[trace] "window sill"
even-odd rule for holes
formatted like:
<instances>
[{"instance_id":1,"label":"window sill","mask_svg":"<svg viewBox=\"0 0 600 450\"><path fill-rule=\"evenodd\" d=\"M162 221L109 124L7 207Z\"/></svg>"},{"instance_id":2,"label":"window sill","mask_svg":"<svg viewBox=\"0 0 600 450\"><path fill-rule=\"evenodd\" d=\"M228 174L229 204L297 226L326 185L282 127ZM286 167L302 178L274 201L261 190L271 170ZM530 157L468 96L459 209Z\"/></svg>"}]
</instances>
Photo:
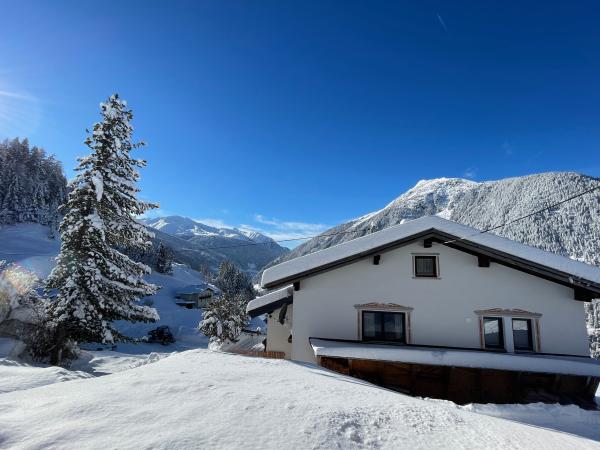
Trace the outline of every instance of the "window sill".
<instances>
[{"instance_id":1,"label":"window sill","mask_svg":"<svg viewBox=\"0 0 600 450\"><path fill-rule=\"evenodd\" d=\"M386 345L392 345L401 346L406 345L406 342L399 341L373 340L363 340L360 342L365 344Z\"/></svg>"},{"instance_id":2,"label":"window sill","mask_svg":"<svg viewBox=\"0 0 600 450\"><path fill-rule=\"evenodd\" d=\"M502 348L494 348L484 347L484 350L489 352L500 353L508 353L506 349Z\"/></svg>"},{"instance_id":3,"label":"window sill","mask_svg":"<svg viewBox=\"0 0 600 450\"><path fill-rule=\"evenodd\" d=\"M427 280L440 280L443 278L441 277L433 277L417 276L413 276L412 279Z\"/></svg>"}]
</instances>

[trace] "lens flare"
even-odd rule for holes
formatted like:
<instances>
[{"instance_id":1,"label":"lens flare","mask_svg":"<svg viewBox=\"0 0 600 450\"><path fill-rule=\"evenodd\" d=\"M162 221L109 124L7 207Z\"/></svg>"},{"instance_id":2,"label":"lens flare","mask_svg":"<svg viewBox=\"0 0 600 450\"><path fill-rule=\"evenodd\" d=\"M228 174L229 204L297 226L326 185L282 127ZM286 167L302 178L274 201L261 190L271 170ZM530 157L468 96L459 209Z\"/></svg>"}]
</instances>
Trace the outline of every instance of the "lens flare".
<instances>
[{"instance_id":1,"label":"lens flare","mask_svg":"<svg viewBox=\"0 0 600 450\"><path fill-rule=\"evenodd\" d=\"M37 276L33 273L15 264L5 265L0 260L0 299L5 300L9 300L15 296L24 295L36 286L37 280Z\"/></svg>"}]
</instances>

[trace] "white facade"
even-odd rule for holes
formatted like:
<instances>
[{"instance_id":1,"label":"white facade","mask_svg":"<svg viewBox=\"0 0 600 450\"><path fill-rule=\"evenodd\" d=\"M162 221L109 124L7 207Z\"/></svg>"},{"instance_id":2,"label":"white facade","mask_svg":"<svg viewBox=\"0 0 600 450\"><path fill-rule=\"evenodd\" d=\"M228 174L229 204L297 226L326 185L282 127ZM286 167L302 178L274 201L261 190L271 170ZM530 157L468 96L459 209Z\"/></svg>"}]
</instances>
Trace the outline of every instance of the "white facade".
<instances>
[{"instance_id":1,"label":"white facade","mask_svg":"<svg viewBox=\"0 0 600 450\"><path fill-rule=\"evenodd\" d=\"M493 262L489 267L478 267L477 257L435 242L431 248L424 248L422 239L402 247L381 253L380 264L374 265L372 256L329 270L300 279L300 289L293 293L293 322L289 306L288 318L292 325L293 343L288 343L289 329L274 322L279 316L279 309L273 312L268 324L267 349L286 352L286 358L315 363L315 357L308 338L323 338L353 340L361 340L361 307L368 310L388 309L406 313L407 341L411 344L482 349L480 316L504 317L504 334L506 351L514 351L512 340L512 317L530 318L534 327L534 346L538 352L587 356L589 352L584 309L584 302L573 300L573 289ZM413 272L413 254L433 254L438 256L438 278L415 278Z\"/></svg>"},{"instance_id":2,"label":"white facade","mask_svg":"<svg viewBox=\"0 0 600 450\"><path fill-rule=\"evenodd\" d=\"M293 305L288 305L283 325L279 322L280 308L267 316L267 351L275 351L284 352L287 359L292 359L292 343L290 342L290 336L292 335L293 313Z\"/></svg>"}]
</instances>

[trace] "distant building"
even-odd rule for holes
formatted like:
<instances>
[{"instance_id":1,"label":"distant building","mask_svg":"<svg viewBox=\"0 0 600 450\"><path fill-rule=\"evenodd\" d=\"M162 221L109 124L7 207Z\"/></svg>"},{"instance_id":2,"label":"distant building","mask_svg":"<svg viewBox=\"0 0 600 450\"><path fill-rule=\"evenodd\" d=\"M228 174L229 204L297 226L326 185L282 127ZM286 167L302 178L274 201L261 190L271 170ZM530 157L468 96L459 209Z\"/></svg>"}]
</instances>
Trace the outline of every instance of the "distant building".
<instances>
[{"instance_id":1,"label":"distant building","mask_svg":"<svg viewBox=\"0 0 600 450\"><path fill-rule=\"evenodd\" d=\"M190 285L178 290L175 295L175 303L180 306L190 309L207 307L211 300L215 297L220 295L220 290L214 285L207 283L202 283L204 284Z\"/></svg>"},{"instance_id":2,"label":"distant building","mask_svg":"<svg viewBox=\"0 0 600 450\"><path fill-rule=\"evenodd\" d=\"M432 216L405 223L270 267L263 272L262 287L272 291L249 302L247 311L252 316L268 313L266 350L284 352L286 358L312 363L400 391L422 396L445 398L461 403L473 402L568 401L591 404L600 380L600 361L590 358L584 303L600 297L600 268L534 248L437 217Z\"/></svg>"}]
</instances>

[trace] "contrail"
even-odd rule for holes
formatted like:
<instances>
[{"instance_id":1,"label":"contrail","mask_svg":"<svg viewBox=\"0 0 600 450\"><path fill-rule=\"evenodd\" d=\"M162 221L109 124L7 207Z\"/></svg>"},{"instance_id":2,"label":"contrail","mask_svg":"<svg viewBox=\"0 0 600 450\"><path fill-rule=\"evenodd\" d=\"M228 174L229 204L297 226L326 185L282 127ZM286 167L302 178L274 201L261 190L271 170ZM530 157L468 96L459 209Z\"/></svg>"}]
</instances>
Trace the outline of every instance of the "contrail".
<instances>
[{"instance_id":1,"label":"contrail","mask_svg":"<svg viewBox=\"0 0 600 450\"><path fill-rule=\"evenodd\" d=\"M446 31L447 31L447 27L446 27L445 23L439 13L436 13L438 19L440 23L444 29Z\"/></svg>"},{"instance_id":2,"label":"contrail","mask_svg":"<svg viewBox=\"0 0 600 450\"><path fill-rule=\"evenodd\" d=\"M5 97L23 100L36 101L35 97L30 96L13 92L0 90L0 96Z\"/></svg>"}]
</instances>

